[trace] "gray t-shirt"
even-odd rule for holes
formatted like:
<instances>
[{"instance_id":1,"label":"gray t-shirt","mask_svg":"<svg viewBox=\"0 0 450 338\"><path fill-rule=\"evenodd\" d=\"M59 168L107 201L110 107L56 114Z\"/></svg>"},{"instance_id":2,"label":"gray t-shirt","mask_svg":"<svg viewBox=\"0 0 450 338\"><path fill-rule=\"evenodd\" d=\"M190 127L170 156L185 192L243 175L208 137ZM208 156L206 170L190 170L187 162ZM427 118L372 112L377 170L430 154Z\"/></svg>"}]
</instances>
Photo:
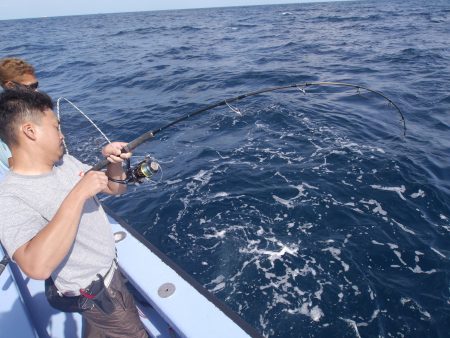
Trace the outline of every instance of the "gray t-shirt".
<instances>
[{"instance_id":1,"label":"gray t-shirt","mask_svg":"<svg viewBox=\"0 0 450 338\"><path fill-rule=\"evenodd\" d=\"M61 161L57 163L51 173L40 175L21 175L11 172L6 173L0 184L0 213L2 217L0 221L0 240L11 258L17 249L32 239L53 218L64 199L80 179L80 173L90 168L71 156L65 155ZM110 267L115 255L115 244L111 227L102 208L95 198L90 198L85 204L74 243L65 258L52 274L56 286L63 293L79 294L79 289L87 287L96 277L97 272L104 275Z\"/></svg>"}]
</instances>

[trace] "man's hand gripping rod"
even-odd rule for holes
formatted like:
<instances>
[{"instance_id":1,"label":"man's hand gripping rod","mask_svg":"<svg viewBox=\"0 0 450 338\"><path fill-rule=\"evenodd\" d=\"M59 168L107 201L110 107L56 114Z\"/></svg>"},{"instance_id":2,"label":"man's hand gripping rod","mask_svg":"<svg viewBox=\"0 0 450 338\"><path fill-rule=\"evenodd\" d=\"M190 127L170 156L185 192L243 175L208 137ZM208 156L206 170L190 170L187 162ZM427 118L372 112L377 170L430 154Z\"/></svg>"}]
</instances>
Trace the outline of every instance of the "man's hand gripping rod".
<instances>
[{"instance_id":1,"label":"man's hand gripping rod","mask_svg":"<svg viewBox=\"0 0 450 338\"><path fill-rule=\"evenodd\" d=\"M123 149L122 147L122 153L132 152L136 147L154 137L154 133L153 131L149 131L149 132L143 134L137 138L128 143ZM94 171L98 171L106 167L110 162L106 159L103 160L99 162L86 172Z\"/></svg>"}]
</instances>

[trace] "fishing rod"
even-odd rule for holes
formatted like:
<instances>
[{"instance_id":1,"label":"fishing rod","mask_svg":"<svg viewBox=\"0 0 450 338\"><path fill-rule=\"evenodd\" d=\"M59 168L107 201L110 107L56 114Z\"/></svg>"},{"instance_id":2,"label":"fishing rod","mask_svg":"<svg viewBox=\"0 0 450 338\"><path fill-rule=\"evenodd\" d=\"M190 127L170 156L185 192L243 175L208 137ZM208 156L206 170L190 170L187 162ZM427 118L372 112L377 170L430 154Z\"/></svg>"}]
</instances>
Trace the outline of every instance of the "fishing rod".
<instances>
[{"instance_id":1,"label":"fishing rod","mask_svg":"<svg viewBox=\"0 0 450 338\"><path fill-rule=\"evenodd\" d=\"M373 93L383 98L398 111L403 125L403 136L406 137L406 124L404 116L401 110L394 102L381 92L363 86L341 82L306 82L299 84L294 84L267 88L247 93L209 105L205 107L189 113L159 128L144 133L127 144L122 150L123 153L132 151L143 143L153 138L159 133L177 124L195 116L221 106L227 105L231 108L229 104L235 101L241 100L248 97L256 96L261 94L293 88L297 88L306 95L305 88L315 86L334 86L349 87L357 89L358 91L363 90ZM152 162L144 160L137 165L137 171L141 171L144 176L146 172L154 172L151 168ZM109 161L105 159L99 162L88 171L97 171L102 169L108 165Z\"/></svg>"},{"instance_id":2,"label":"fishing rod","mask_svg":"<svg viewBox=\"0 0 450 338\"><path fill-rule=\"evenodd\" d=\"M401 110L394 102L381 92L363 86L340 82L306 82L301 84L293 84L289 85L272 87L259 90L240 95L230 99L226 99L189 113L161 127L151 131L146 132L130 142L122 149L122 152L130 152L143 143L153 138L159 133L173 126L190 118L218 107L226 105L233 109L229 104L242 99L270 92L278 91L293 88L297 88L306 95L305 88L315 86L334 86L349 87L357 89L358 91L363 90L370 92L382 97L398 111L403 125L403 136L406 137L406 124L404 116ZM126 176L128 177L124 180L119 180L109 179L122 184L135 183L139 183L155 174L160 169L158 164L150 158L147 158L132 168L127 160ZM99 162L88 171L97 171L102 169L110 163L106 159ZM11 260L6 254L0 262L0 275ZM74 105L66 99L65 100Z\"/></svg>"}]
</instances>

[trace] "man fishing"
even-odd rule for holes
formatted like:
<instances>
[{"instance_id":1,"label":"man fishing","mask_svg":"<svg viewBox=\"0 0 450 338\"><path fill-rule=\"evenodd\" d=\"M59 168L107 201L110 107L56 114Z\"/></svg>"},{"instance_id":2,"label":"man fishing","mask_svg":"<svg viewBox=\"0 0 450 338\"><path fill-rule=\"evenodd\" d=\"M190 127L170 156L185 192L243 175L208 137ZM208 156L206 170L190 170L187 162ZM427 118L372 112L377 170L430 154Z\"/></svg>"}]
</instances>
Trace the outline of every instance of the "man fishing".
<instances>
[{"instance_id":1,"label":"man fishing","mask_svg":"<svg viewBox=\"0 0 450 338\"><path fill-rule=\"evenodd\" d=\"M15 161L0 184L0 213L4 215L0 227L0 240L7 252L19 266L25 274L34 279L50 279L57 290L56 298L76 300L76 304L84 319L84 337L148 337L140 320L133 298L124 285L124 281L117 264L113 233L102 208L95 197L97 193L118 194L123 193L127 186L110 181L108 177L119 181L125 177L121 162L130 157L132 153L121 153L125 143L114 142L103 148L102 153L109 162L106 172L92 171L82 174L90 168L71 156L63 154L63 139L50 97L41 92L26 90L7 90L0 94L0 137L10 148Z\"/></svg>"}]
</instances>

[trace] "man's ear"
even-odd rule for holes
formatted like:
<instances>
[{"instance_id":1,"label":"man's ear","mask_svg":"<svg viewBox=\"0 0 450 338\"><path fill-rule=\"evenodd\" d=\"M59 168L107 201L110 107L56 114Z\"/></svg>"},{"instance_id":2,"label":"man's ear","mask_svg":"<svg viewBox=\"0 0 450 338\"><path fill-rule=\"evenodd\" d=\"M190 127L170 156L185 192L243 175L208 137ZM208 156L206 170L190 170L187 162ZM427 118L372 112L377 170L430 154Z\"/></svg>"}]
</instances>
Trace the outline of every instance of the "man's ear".
<instances>
[{"instance_id":1,"label":"man's ear","mask_svg":"<svg viewBox=\"0 0 450 338\"><path fill-rule=\"evenodd\" d=\"M36 128L34 124L29 122L27 122L21 126L21 130L24 135L29 139L35 141L36 139Z\"/></svg>"}]
</instances>

